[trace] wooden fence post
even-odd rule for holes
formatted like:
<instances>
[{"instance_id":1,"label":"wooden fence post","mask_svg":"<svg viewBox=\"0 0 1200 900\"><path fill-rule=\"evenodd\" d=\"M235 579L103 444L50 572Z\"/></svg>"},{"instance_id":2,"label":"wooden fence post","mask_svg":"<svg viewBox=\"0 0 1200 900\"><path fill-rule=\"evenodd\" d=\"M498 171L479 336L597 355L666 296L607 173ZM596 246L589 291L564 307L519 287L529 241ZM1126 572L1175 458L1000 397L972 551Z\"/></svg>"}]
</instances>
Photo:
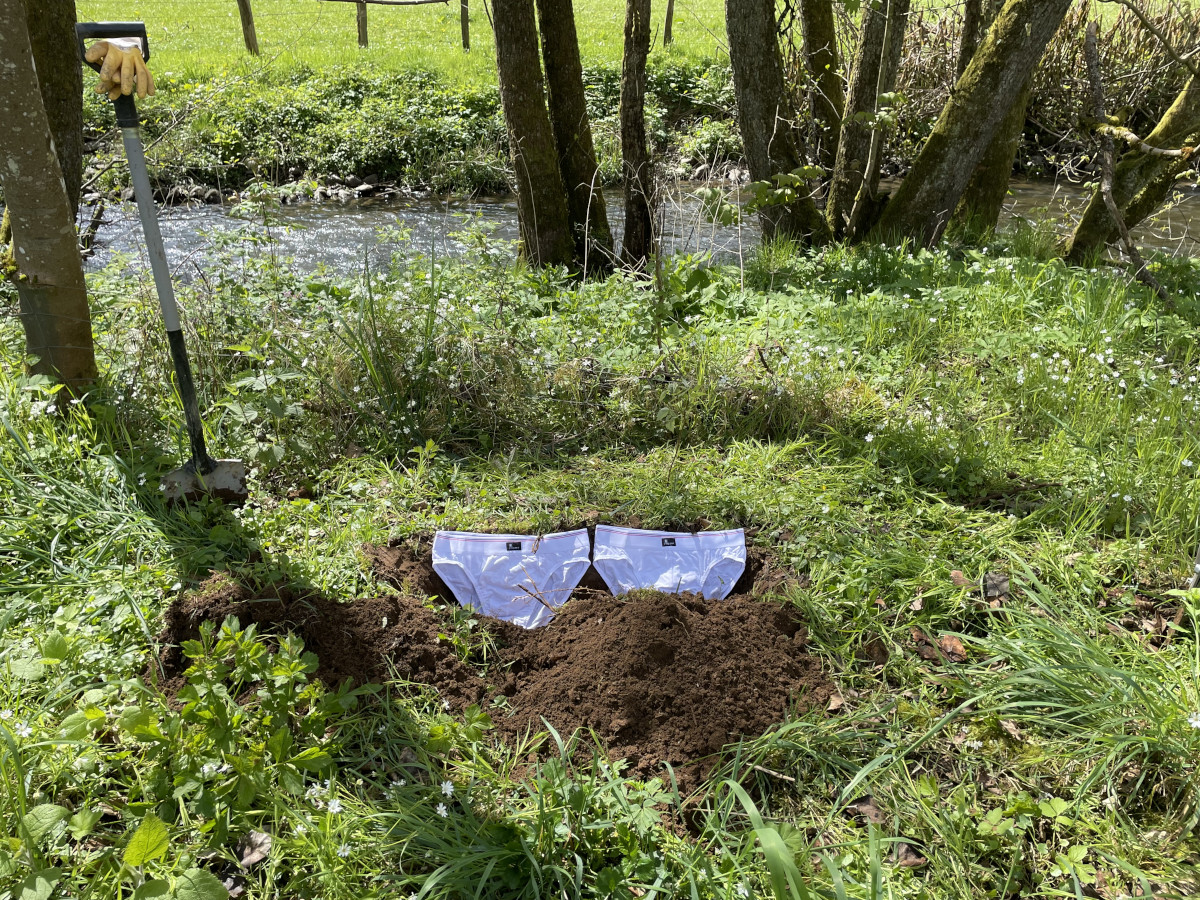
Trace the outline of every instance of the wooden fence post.
<instances>
[{"instance_id":1,"label":"wooden fence post","mask_svg":"<svg viewBox=\"0 0 1200 900\"><path fill-rule=\"evenodd\" d=\"M664 47L669 46L673 40L672 30L673 22L674 0L667 0L664 29L663 34L663 43Z\"/></svg>"},{"instance_id":2,"label":"wooden fence post","mask_svg":"<svg viewBox=\"0 0 1200 900\"><path fill-rule=\"evenodd\" d=\"M357 16L358 48L363 49L368 48L367 4L363 2L356 2Z\"/></svg>"},{"instance_id":3,"label":"wooden fence post","mask_svg":"<svg viewBox=\"0 0 1200 900\"><path fill-rule=\"evenodd\" d=\"M237 0L245 47L247 51L256 56L261 55L257 39L256 31L251 4L251 0Z\"/></svg>"},{"instance_id":4,"label":"wooden fence post","mask_svg":"<svg viewBox=\"0 0 1200 900\"><path fill-rule=\"evenodd\" d=\"M465 52L470 52L470 46L469 7L469 0L460 0L460 14L462 43L462 47Z\"/></svg>"}]
</instances>

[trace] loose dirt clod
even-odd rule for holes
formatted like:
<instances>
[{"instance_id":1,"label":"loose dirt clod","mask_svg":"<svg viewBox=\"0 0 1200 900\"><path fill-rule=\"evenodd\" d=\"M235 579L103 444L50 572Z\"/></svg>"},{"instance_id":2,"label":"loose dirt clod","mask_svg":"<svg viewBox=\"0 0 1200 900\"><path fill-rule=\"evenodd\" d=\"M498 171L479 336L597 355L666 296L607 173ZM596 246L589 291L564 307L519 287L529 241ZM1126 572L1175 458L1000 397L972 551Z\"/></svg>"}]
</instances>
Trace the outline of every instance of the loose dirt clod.
<instances>
[{"instance_id":1,"label":"loose dirt clod","mask_svg":"<svg viewBox=\"0 0 1200 900\"><path fill-rule=\"evenodd\" d=\"M417 550L396 546L370 550L378 576L400 587L405 595L361 599L346 603L274 584L252 589L218 575L168 609L161 662L168 679L162 686L169 695L181 688L187 664L177 645L198 638L200 623L236 616L243 626L256 622L264 635L295 632L321 661L316 675L332 685L351 677L357 684L387 680L390 674L435 687L457 709L503 697L502 708L490 709L500 735L513 741L549 722L565 737L578 728L592 729L614 758L625 758L638 776L660 775L664 761L673 765L682 790L691 788L709 771L721 747L740 738L758 736L794 712L825 705L833 691L816 660L804 652L805 631L792 608L754 598L759 576L772 591L781 586L782 574L761 551L754 553L733 598L712 602L698 596L640 592L613 598L592 569L570 602L546 628L529 631L481 615L478 619L500 648L500 663L485 673L459 659L451 642L438 636L450 630L442 614L424 604L430 598L455 602L433 570L427 546Z\"/></svg>"}]
</instances>

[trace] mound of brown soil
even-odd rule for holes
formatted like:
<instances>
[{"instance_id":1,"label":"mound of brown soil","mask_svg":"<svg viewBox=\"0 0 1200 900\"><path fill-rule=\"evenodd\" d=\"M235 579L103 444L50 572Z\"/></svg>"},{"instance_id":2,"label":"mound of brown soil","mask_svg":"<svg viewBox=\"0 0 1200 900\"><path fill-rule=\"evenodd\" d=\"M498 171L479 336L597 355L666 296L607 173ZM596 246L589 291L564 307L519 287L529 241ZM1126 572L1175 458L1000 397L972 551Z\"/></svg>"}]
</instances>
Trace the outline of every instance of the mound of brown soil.
<instances>
[{"instance_id":1,"label":"mound of brown soil","mask_svg":"<svg viewBox=\"0 0 1200 900\"><path fill-rule=\"evenodd\" d=\"M804 652L805 631L791 609L754 598L761 582L771 591L781 586L781 573L761 551L753 556L733 598L712 602L696 596L640 592L615 599L592 569L572 600L546 628L530 631L482 616L478 619L500 648L501 666L490 671L488 687L479 671L458 659L442 615L423 604L430 597L455 602L431 568L428 546L414 552L400 546L372 550L377 573L405 591L404 596L361 599L346 603L276 585L253 590L218 576L176 601L167 612L160 663L168 678L163 690L172 695L181 687L188 662L177 648L182 641L198 638L200 623L236 616L243 626L256 622L262 634L296 633L321 661L316 675L331 685L349 678L358 684L396 678L435 686L456 710L504 694L507 710L492 710L499 733L510 740L541 729L543 717L565 737L579 727L593 730L615 758L626 758L641 777L661 774L661 762L670 762L685 790L711 769L711 757L730 741L759 735L788 715L827 702L831 689L816 660Z\"/></svg>"},{"instance_id":2,"label":"mound of brown soil","mask_svg":"<svg viewBox=\"0 0 1200 900\"><path fill-rule=\"evenodd\" d=\"M670 762L685 785L709 769L712 761L696 764L738 738L758 736L786 718L789 709L802 711L827 701L831 688L817 660L804 653L805 630L786 608L745 597L713 602L696 596L638 592L622 598L592 597L572 601L547 627L529 632L502 653L511 673L503 689L513 713L496 722L502 733L511 737L542 728L543 717L565 736L577 728L591 728L608 746L612 758L627 758L633 770L646 777L661 773L661 762Z\"/></svg>"}]
</instances>

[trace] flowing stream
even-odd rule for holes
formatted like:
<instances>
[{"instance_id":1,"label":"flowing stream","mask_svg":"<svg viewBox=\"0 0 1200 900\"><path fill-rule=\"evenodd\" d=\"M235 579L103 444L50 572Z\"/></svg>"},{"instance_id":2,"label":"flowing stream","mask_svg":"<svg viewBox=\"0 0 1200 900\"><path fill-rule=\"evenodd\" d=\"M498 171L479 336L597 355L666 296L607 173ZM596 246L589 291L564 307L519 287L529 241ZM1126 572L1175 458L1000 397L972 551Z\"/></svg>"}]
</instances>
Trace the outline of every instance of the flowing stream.
<instances>
[{"instance_id":1,"label":"flowing stream","mask_svg":"<svg viewBox=\"0 0 1200 900\"><path fill-rule=\"evenodd\" d=\"M398 247L428 255L453 256L465 254L481 230L504 252L514 252L518 233L516 201L511 197L462 199L362 199L344 203L332 201L281 206L269 212L271 242L254 245L250 252L265 254L273 252L306 272L324 268L343 275L361 272L367 263L373 268L385 266ZM664 248L671 253L710 254L715 261L734 262L753 250L759 236L754 216L745 216L741 225L724 226L708 222L697 192L704 184L683 184L665 200L659 215ZM253 221L219 205L161 208L160 221L169 260L177 277L185 280ZM1021 220L1036 222L1049 220L1064 234L1083 206L1087 194L1081 186L1043 182L1014 182L1000 228L1014 229ZM1133 231L1141 248L1188 256L1200 255L1200 187L1188 186L1181 201ZM87 268L97 270L122 255L134 266L145 264L144 243L133 204L119 204L108 209ZM620 192L607 193L608 212L615 236L620 234L624 222ZM397 229L407 231L407 241L397 241Z\"/></svg>"}]
</instances>

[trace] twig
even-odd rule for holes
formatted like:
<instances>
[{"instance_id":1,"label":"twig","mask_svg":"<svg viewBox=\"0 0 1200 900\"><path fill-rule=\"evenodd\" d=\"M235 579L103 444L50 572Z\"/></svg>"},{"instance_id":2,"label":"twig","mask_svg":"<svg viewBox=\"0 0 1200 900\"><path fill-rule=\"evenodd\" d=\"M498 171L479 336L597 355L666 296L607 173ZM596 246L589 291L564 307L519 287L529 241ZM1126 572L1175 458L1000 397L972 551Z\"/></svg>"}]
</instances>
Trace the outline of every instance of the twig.
<instances>
[{"instance_id":1,"label":"twig","mask_svg":"<svg viewBox=\"0 0 1200 900\"><path fill-rule=\"evenodd\" d=\"M86 258L93 255L96 235L101 224L106 206L104 199L99 199L96 204L89 224L81 236L80 240L82 255Z\"/></svg>"},{"instance_id":2,"label":"twig","mask_svg":"<svg viewBox=\"0 0 1200 900\"><path fill-rule=\"evenodd\" d=\"M517 587L536 600L552 613L557 613L556 609L552 606L538 594L531 591L523 585L518 584Z\"/></svg>"},{"instance_id":3,"label":"twig","mask_svg":"<svg viewBox=\"0 0 1200 900\"><path fill-rule=\"evenodd\" d=\"M1169 307L1174 305L1165 289L1149 271L1145 262L1130 235L1122 214L1113 197L1114 163L1114 143L1111 135L1104 131L1099 131L1101 150L1101 179L1100 192L1106 207L1117 228L1122 246L1134 270L1134 277L1155 292L1162 302ZM1103 122L1106 118L1098 48L1098 23L1094 21L1087 25L1084 45L1092 96L1093 115L1097 121Z\"/></svg>"},{"instance_id":4,"label":"twig","mask_svg":"<svg viewBox=\"0 0 1200 900\"><path fill-rule=\"evenodd\" d=\"M1194 76L1200 77L1200 67L1185 56L1178 52L1162 32L1158 29L1144 12L1131 0L1102 0L1102 2L1116 3L1129 9L1142 25L1157 39L1172 58Z\"/></svg>"},{"instance_id":5,"label":"twig","mask_svg":"<svg viewBox=\"0 0 1200 900\"><path fill-rule=\"evenodd\" d=\"M1131 148L1147 155L1188 160L1195 151L1195 147L1187 146L1177 149L1162 148L1150 145L1128 128L1102 123L1097 125L1095 129L1097 133L1125 141Z\"/></svg>"},{"instance_id":6,"label":"twig","mask_svg":"<svg viewBox=\"0 0 1200 900\"><path fill-rule=\"evenodd\" d=\"M760 765L753 764L749 767L755 771L792 783L797 783L794 777L772 770Z\"/></svg>"}]
</instances>

